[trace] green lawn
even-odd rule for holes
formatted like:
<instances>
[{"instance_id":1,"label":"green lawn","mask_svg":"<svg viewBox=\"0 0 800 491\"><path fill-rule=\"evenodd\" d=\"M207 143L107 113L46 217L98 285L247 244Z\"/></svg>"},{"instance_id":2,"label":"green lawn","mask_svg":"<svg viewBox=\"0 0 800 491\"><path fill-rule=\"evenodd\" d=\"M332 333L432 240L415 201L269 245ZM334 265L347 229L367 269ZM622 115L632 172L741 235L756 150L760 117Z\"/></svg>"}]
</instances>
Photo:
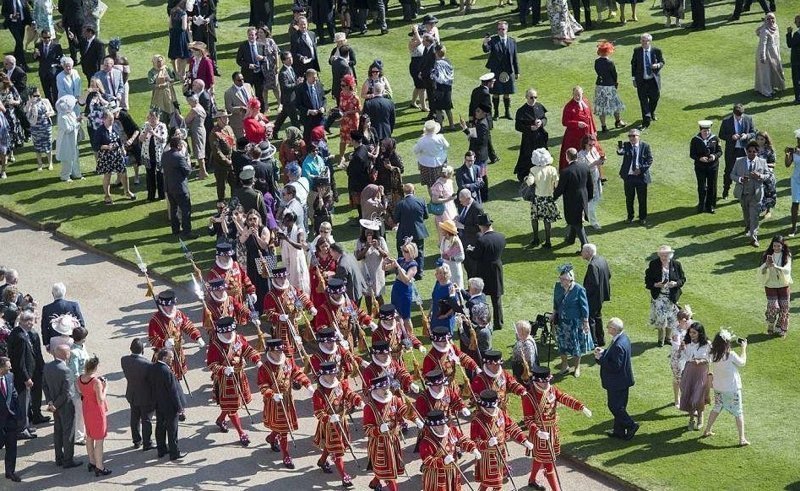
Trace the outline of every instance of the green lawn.
<instances>
[{"instance_id":1,"label":"green lawn","mask_svg":"<svg viewBox=\"0 0 800 491\"><path fill-rule=\"evenodd\" d=\"M636 380L628 409L643 426L634 441L625 444L601 434L611 426L595 364L591 363L579 380L569 377L558 384L594 409L593 420L564 410L562 439L564 451L646 489L798 489L800 482L796 457L800 450L794 403L800 388L795 372L799 343L795 331L784 341L767 339L763 332L764 299L754 273L760 255L742 238L739 206L721 201L717 215L696 215L693 171L687 149L698 119L715 120L715 131L735 100L745 102L759 129L768 129L778 149L793 143L792 131L800 125L789 92L777 100L766 100L752 91L758 14L752 12L733 25L722 24L733 9L732 2L712 2L707 10L708 30L701 32L664 28L662 15L647 2L640 4L638 24L602 23L570 48L555 48L550 41L548 25L519 32L515 21L510 27L521 52L520 92L532 85L551 114L548 126L556 154L562 133L559 114L574 84L582 84L590 97L593 92L595 43L602 38L616 41L621 94L629 109L623 115L630 124L638 120L638 101L627 77L630 54L641 33L649 30L666 57L659 120L642 137L652 145L655 158L647 227L624 225L624 198L616 171L618 160L609 158L609 181L599 213L604 230L589 235L612 266L613 300L604 307L605 317L618 316L625 321L634 344ZM655 348L655 334L647 325L649 297L642 280L646 262L661 243L672 245L688 276L683 298L712 333L724 325L751 340L750 360L743 372L745 407L749 448L737 449L733 420L728 414L720 417L714 438L700 441L698 432L686 432L686 419L672 407L671 374L667 360L668 348ZM103 205L99 176L67 185L58 181L57 172L37 173L31 152L25 152L0 185L3 206L41 223L57 224L62 232L131 261L136 243L153 270L179 281L188 281L188 268L169 232L163 204L147 204L140 185L137 202L118 201L112 209ZM530 239L528 206L516 197L517 185L512 173L519 141L512 122L500 120L492 135L503 162L490 167L493 199L486 207L508 239L505 261L507 329L496 333L495 344L505 349L513 342L512 322L550 310L557 265L572 260L581 279L586 267L558 237L552 252L524 248ZM133 116L142 123L150 95L145 77L153 53L167 54L167 36L163 2L149 0L127 3L111 0L100 30L105 41L113 31L123 33L123 51L132 61ZM421 130L421 113L407 108L411 82L407 74L406 25L393 20L389 36L355 36L352 42L358 53L360 78L373 58L382 58L400 110L396 133L412 182L419 182L410 149ZM438 14L442 37L456 68L455 113L465 115L469 93L485 69L479 41L497 19L515 17L483 0L471 16L456 16L451 7ZM220 10L221 91L228 87L236 47L244 37L247 3L223 0ZM762 226L763 239L788 229L788 170L779 165L779 203L772 220ZM197 230L204 226L214 207L213 181L191 182ZM335 237L351 246L357 229L345 224L343 205L336 215ZM212 240L206 237L190 243L202 265L211 262ZM462 133L450 133L451 155L456 162L468 146ZM782 33L800 2L781 2L778 17ZM286 46L287 2L281 1L283 12L276 23L279 44ZM622 131L602 135L604 146L612 150ZM400 19L399 4L392 2L390 19ZM11 49L9 35L1 34L3 52ZM432 274L421 284L421 292L431 291ZM95 168L90 156L83 157L84 171ZM329 87L330 71L325 67L321 78ZM331 48L325 45L319 53L324 58ZM789 79L787 49L783 49ZM562 236L563 222L554 231ZM519 93L513 106L523 103Z\"/></svg>"}]
</instances>

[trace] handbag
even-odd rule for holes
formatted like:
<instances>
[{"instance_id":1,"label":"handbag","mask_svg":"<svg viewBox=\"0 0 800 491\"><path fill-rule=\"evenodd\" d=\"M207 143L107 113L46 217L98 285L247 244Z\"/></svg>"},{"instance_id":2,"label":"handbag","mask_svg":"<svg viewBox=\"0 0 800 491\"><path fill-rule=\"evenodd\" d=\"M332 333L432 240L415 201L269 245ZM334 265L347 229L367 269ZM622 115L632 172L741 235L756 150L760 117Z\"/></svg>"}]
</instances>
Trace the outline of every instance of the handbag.
<instances>
[{"instance_id":1,"label":"handbag","mask_svg":"<svg viewBox=\"0 0 800 491\"><path fill-rule=\"evenodd\" d=\"M427 209L429 213L436 216L440 216L444 214L445 208L444 203L439 203L427 202Z\"/></svg>"},{"instance_id":2,"label":"handbag","mask_svg":"<svg viewBox=\"0 0 800 491\"><path fill-rule=\"evenodd\" d=\"M533 202L535 198L535 184L529 185L523 180L520 186L519 191L519 195L522 199L526 201Z\"/></svg>"}]
</instances>

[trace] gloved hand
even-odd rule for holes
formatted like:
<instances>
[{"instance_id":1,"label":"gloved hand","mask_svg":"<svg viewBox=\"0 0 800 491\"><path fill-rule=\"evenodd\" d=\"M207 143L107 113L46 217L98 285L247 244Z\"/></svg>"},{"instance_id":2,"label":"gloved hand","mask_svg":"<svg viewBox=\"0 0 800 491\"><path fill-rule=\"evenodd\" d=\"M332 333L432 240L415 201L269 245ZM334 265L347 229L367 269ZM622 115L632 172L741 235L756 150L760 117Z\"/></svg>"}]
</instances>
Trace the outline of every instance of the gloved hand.
<instances>
[{"instance_id":1,"label":"gloved hand","mask_svg":"<svg viewBox=\"0 0 800 491\"><path fill-rule=\"evenodd\" d=\"M472 452L472 454L475 460L480 460L482 456L479 450L478 449L474 449Z\"/></svg>"},{"instance_id":2,"label":"gloved hand","mask_svg":"<svg viewBox=\"0 0 800 491\"><path fill-rule=\"evenodd\" d=\"M341 339L339 343L344 349L348 350L350 346L348 341L344 340L346 339Z\"/></svg>"},{"instance_id":3,"label":"gloved hand","mask_svg":"<svg viewBox=\"0 0 800 491\"><path fill-rule=\"evenodd\" d=\"M257 319L252 319L253 324L257 327L260 327L261 325L261 323L260 319L255 318Z\"/></svg>"},{"instance_id":4,"label":"gloved hand","mask_svg":"<svg viewBox=\"0 0 800 491\"><path fill-rule=\"evenodd\" d=\"M444 457L444 464L447 465L448 465L454 462L455 460L455 459L452 454L449 454Z\"/></svg>"},{"instance_id":5,"label":"gloved hand","mask_svg":"<svg viewBox=\"0 0 800 491\"><path fill-rule=\"evenodd\" d=\"M418 394L420 391L420 387L415 383L411 383L409 387L412 392L416 394Z\"/></svg>"},{"instance_id":6,"label":"gloved hand","mask_svg":"<svg viewBox=\"0 0 800 491\"><path fill-rule=\"evenodd\" d=\"M372 332L374 332L378 329L378 325L374 322L370 322L369 327Z\"/></svg>"},{"instance_id":7,"label":"gloved hand","mask_svg":"<svg viewBox=\"0 0 800 491\"><path fill-rule=\"evenodd\" d=\"M228 366L226 367L225 367L223 372L225 376L230 376L232 375L234 371L233 367L229 366Z\"/></svg>"},{"instance_id":8,"label":"gloved hand","mask_svg":"<svg viewBox=\"0 0 800 491\"><path fill-rule=\"evenodd\" d=\"M314 388L310 386L306 387L305 386L306 393L307 393L309 397L313 397L313 396L315 392Z\"/></svg>"},{"instance_id":9,"label":"gloved hand","mask_svg":"<svg viewBox=\"0 0 800 491\"><path fill-rule=\"evenodd\" d=\"M530 441L526 440L523 442L523 446L528 450L533 450L534 446Z\"/></svg>"},{"instance_id":10,"label":"gloved hand","mask_svg":"<svg viewBox=\"0 0 800 491\"><path fill-rule=\"evenodd\" d=\"M424 426L424 424L422 420L418 418L415 421L415 425L416 425L418 429L422 429Z\"/></svg>"},{"instance_id":11,"label":"gloved hand","mask_svg":"<svg viewBox=\"0 0 800 491\"><path fill-rule=\"evenodd\" d=\"M389 427L388 423L382 423L380 426L380 432L383 433L388 433L389 431Z\"/></svg>"},{"instance_id":12,"label":"gloved hand","mask_svg":"<svg viewBox=\"0 0 800 491\"><path fill-rule=\"evenodd\" d=\"M303 340L302 339L299 335L295 335L293 338L295 343L298 345L302 345Z\"/></svg>"},{"instance_id":13,"label":"gloved hand","mask_svg":"<svg viewBox=\"0 0 800 491\"><path fill-rule=\"evenodd\" d=\"M418 349L421 354L425 354L427 351L427 350L424 346L420 345Z\"/></svg>"},{"instance_id":14,"label":"gloved hand","mask_svg":"<svg viewBox=\"0 0 800 491\"><path fill-rule=\"evenodd\" d=\"M583 414L587 417L591 418L592 416L592 412L588 407L584 407L582 410Z\"/></svg>"},{"instance_id":15,"label":"gloved hand","mask_svg":"<svg viewBox=\"0 0 800 491\"><path fill-rule=\"evenodd\" d=\"M283 395L279 393L277 393L272 396L274 402L279 402L283 401Z\"/></svg>"},{"instance_id":16,"label":"gloved hand","mask_svg":"<svg viewBox=\"0 0 800 491\"><path fill-rule=\"evenodd\" d=\"M165 348L169 349L173 349L175 345L174 339L170 338L169 338L167 339L166 339L164 344Z\"/></svg>"},{"instance_id":17,"label":"gloved hand","mask_svg":"<svg viewBox=\"0 0 800 491\"><path fill-rule=\"evenodd\" d=\"M483 371L479 366L475 371L477 375L479 375L483 373Z\"/></svg>"},{"instance_id":18,"label":"gloved hand","mask_svg":"<svg viewBox=\"0 0 800 491\"><path fill-rule=\"evenodd\" d=\"M487 443L489 447L497 446L498 445L498 441L496 437L491 437L488 441Z\"/></svg>"},{"instance_id":19,"label":"gloved hand","mask_svg":"<svg viewBox=\"0 0 800 491\"><path fill-rule=\"evenodd\" d=\"M456 366L461 366L461 361L459 357L455 357L453 361Z\"/></svg>"},{"instance_id":20,"label":"gloved hand","mask_svg":"<svg viewBox=\"0 0 800 491\"><path fill-rule=\"evenodd\" d=\"M354 409L358 411L362 411L365 407L365 405L362 400L358 405L354 406Z\"/></svg>"},{"instance_id":21,"label":"gloved hand","mask_svg":"<svg viewBox=\"0 0 800 491\"><path fill-rule=\"evenodd\" d=\"M361 368L363 369L367 369L365 368L369 367L370 363L364 359L362 359L361 364Z\"/></svg>"},{"instance_id":22,"label":"gloved hand","mask_svg":"<svg viewBox=\"0 0 800 491\"><path fill-rule=\"evenodd\" d=\"M318 313L318 311L313 305L309 311L311 318L315 317Z\"/></svg>"},{"instance_id":23,"label":"gloved hand","mask_svg":"<svg viewBox=\"0 0 800 491\"><path fill-rule=\"evenodd\" d=\"M461 415L466 418L467 416L468 418L471 414L471 411L467 408L465 407L461 409Z\"/></svg>"},{"instance_id":24,"label":"gloved hand","mask_svg":"<svg viewBox=\"0 0 800 491\"><path fill-rule=\"evenodd\" d=\"M199 347L202 348L206 345L205 341L201 338L198 338L197 342Z\"/></svg>"},{"instance_id":25,"label":"gloved hand","mask_svg":"<svg viewBox=\"0 0 800 491\"><path fill-rule=\"evenodd\" d=\"M543 440L548 440L550 437L550 433L546 431L540 430L538 430L537 433L538 438L542 439Z\"/></svg>"},{"instance_id":26,"label":"gloved hand","mask_svg":"<svg viewBox=\"0 0 800 491\"><path fill-rule=\"evenodd\" d=\"M248 294L247 298L252 305L255 305L257 301L257 297L255 293L250 293L252 294Z\"/></svg>"},{"instance_id":27,"label":"gloved hand","mask_svg":"<svg viewBox=\"0 0 800 491\"><path fill-rule=\"evenodd\" d=\"M527 391L523 391L520 395L520 397L524 397L528 394Z\"/></svg>"},{"instance_id":28,"label":"gloved hand","mask_svg":"<svg viewBox=\"0 0 800 491\"><path fill-rule=\"evenodd\" d=\"M263 363L260 359L256 364L256 367L259 368L263 365Z\"/></svg>"},{"instance_id":29,"label":"gloved hand","mask_svg":"<svg viewBox=\"0 0 800 491\"><path fill-rule=\"evenodd\" d=\"M340 422L340 418L338 414L334 414L329 416L329 422L332 423L338 423Z\"/></svg>"},{"instance_id":30,"label":"gloved hand","mask_svg":"<svg viewBox=\"0 0 800 491\"><path fill-rule=\"evenodd\" d=\"M289 319L288 315L284 314L281 314L279 317L279 321L282 322L287 322Z\"/></svg>"}]
</instances>

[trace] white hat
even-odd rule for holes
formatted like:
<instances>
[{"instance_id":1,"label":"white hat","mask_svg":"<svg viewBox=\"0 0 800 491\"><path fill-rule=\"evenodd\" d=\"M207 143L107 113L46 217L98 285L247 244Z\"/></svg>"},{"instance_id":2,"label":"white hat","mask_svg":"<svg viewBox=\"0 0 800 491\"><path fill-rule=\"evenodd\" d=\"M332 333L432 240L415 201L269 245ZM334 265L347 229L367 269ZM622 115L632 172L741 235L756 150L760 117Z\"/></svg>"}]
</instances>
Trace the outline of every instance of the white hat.
<instances>
[{"instance_id":1,"label":"white hat","mask_svg":"<svg viewBox=\"0 0 800 491\"><path fill-rule=\"evenodd\" d=\"M495 74L492 72L488 72L480 77L479 80L482 82L493 80L495 78Z\"/></svg>"},{"instance_id":2,"label":"white hat","mask_svg":"<svg viewBox=\"0 0 800 491\"><path fill-rule=\"evenodd\" d=\"M79 319L70 313L66 313L52 318L51 323L51 327L58 333L62 335L68 336L72 335L73 329L79 327L80 323Z\"/></svg>"},{"instance_id":3,"label":"white hat","mask_svg":"<svg viewBox=\"0 0 800 491\"><path fill-rule=\"evenodd\" d=\"M423 131L427 134L438 134L441 129L441 125L434 120L429 120L424 123Z\"/></svg>"},{"instance_id":4,"label":"white hat","mask_svg":"<svg viewBox=\"0 0 800 491\"><path fill-rule=\"evenodd\" d=\"M710 129L713 123L712 121L708 120L702 120L698 121L698 124L701 129Z\"/></svg>"},{"instance_id":5,"label":"white hat","mask_svg":"<svg viewBox=\"0 0 800 491\"><path fill-rule=\"evenodd\" d=\"M336 44L336 42L345 41L346 39L346 33L344 32L336 32L334 35L334 39L333 39Z\"/></svg>"},{"instance_id":6,"label":"white hat","mask_svg":"<svg viewBox=\"0 0 800 491\"><path fill-rule=\"evenodd\" d=\"M371 230L376 231L380 230L381 223L377 220L365 219L360 219L359 222L362 227L368 230Z\"/></svg>"},{"instance_id":7,"label":"white hat","mask_svg":"<svg viewBox=\"0 0 800 491\"><path fill-rule=\"evenodd\" d=\"M547 149L543 148L540 148L533 151L531 157L531 162L533 166L545 166L549 165L553 163L553 157Z\"/></svg>"},{"instance_id":8,"label":"white hat","mask_svg":"<svg viewBox=\"0 0 800 491\"><path fill-rule=\"evenodd\" d=\"M253 166L251 165L245 165L242 169L239 174L239 178L243 180L253 179L255 176L255 171Z\"/></svg>"}]
</instances>

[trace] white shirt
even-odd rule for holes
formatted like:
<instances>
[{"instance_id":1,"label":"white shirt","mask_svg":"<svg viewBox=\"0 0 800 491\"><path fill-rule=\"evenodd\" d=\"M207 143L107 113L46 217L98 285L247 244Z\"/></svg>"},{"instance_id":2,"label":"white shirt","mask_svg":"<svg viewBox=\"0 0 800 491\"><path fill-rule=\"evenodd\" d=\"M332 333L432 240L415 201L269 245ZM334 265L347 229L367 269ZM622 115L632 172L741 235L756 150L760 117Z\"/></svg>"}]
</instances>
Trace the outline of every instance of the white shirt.
<instances>
[{"instance_id":1,"label":"white shirt","mask_svg":"<svg viewBox=\"0 0 800 491\"><path fill-rule=\"evenodd\" d=\"M633 175L635 170L639 168L639 160L640 154L639 143L632 145L632 148L634 153L633 160L629 169L628 175Z\"/></svg>"},{"instance_id":2,"label":"white shirt","mask_svg":"<svg viewBox=\"0 0 800 491\"><path fill-rule=\"evenodd\" d=\"M683 360L688 361L694 360L705 359L710 361L710 355L711 343L707 342L705 345L701 346L696 342L692 342L685 346L684 351L682 356Z\"/></svg>"},{"instance_id":3,"label":"white shirt","mask_svg":"<svg viewBox=\"0 0 800 491\"><path fill-rule=\"evenodd\" d=\"M434 135L423 135L414 146L413 151L417 158L418 164L423 167L436 167L443 166L447 160L447 150L449 147L449 142L440 134Z\"/></svg>"},{"instance_id":4,"label":"white shirt","mask_svg":"<svg viewBox=\"0 0 800 491\"><path fill-rule=\"evenodd\" d=\"M727 357L723 356L721 360L717 362L712 362L713 384L714 391L725 392L735 392L741 390L742 386L738 368L745 365L745 361L740 356L733 352L730 352Z\"/></svg>"}]
</instances>

